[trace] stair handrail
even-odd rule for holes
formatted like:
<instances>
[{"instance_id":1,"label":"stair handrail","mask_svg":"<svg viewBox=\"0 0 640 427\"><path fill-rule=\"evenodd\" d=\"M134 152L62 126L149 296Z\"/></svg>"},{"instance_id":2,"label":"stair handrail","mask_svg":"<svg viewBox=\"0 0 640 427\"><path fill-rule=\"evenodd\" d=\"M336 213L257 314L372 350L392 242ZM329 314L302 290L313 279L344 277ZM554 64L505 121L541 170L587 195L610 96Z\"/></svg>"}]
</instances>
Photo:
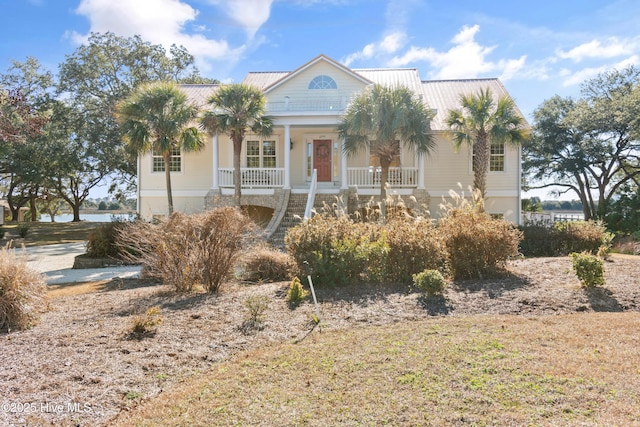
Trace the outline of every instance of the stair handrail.
<instances>
[{"instance_id":1,"label":"stair handrail","mask_svg":"<svg viewBox=\"0 0 640 427\"><path fill-rule=\"evenodd\" d=\"M317 188L317 169L314 169L312 175L308 197L306 206L305 210L304 219L305 221L311 218L312 210L314 205Z\"/></svg>"}]
</instances>

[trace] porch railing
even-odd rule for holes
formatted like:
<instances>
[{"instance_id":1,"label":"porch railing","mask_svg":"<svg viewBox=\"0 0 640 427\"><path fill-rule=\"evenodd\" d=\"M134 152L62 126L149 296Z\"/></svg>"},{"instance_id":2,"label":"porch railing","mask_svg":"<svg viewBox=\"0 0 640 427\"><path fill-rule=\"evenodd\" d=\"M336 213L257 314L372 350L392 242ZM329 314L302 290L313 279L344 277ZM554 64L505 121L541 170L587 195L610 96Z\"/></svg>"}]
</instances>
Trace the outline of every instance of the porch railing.
<instances>
[{"instance_id":1,"label":"porch railing","mask_svg":"<svg viewBox=\"0 0 640 427\"><path fill-rule=\"evenodd\" d=\"M348 185L362 188L371 187L379 187L381 178L381 167L360 167L358 168L348 168ZM418 168L405 168L391 167L389 170L388 185L393 188L410 188L417 187L418 177Z\"/></svg>"},{"instance_id":2,"label":"porch railing","mask_svg":"<svg viewBox=\"0 0 640 427\"><path fill-rule=\"evenodd\" d=\"M264 168L260 169L252 168L241 168L241 187L245 189L258 188L280 188L284 186L284 168ZM219 171L219 183L220 187L234 187L234 181L233 177L234 173L234 168L221 168Z\"/></svg>"},{"instance_id":3,"label":"porch railing","mask_svg":"<svg viewBox=\"0 0 640 427\"><path fill-rule=\"evenodd\" d=\"M266 103L266 109L267 113L274 113L290 111L294 112L309 111L333 111L340 112L345 109L347 102L346 97L323 97L321 98L315 98L295 99L279 101L271 101Z\"/></svg>"}]
</instances>

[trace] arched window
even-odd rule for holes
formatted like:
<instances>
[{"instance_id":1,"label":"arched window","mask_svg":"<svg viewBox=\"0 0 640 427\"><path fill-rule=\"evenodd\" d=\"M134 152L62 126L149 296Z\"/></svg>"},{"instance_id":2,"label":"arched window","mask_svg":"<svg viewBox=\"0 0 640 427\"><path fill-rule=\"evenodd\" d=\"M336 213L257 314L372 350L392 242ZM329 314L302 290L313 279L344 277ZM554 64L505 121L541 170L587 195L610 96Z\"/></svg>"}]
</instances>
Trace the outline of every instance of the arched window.
<instances>
[{"instance_id":1,"label":"arched window","mask_svg":"<svg viewBox=\"0 0 640 427\"><path fill-rule=\"evenodd\" d=\"M324 75L319 75L312 80L309 84L308 89L337 89L337 85L335 81L331 77Z\"/></svg>"}]
</instances>

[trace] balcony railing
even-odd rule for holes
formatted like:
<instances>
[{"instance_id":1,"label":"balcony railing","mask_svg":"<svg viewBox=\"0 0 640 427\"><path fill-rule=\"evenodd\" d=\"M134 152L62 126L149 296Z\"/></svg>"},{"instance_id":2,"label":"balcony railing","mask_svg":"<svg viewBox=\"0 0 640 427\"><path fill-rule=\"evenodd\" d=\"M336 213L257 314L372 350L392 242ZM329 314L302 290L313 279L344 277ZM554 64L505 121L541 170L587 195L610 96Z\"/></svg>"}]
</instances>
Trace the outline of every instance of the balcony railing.
<instances>
[{"instance_id":1,"label":"balcony railing","mask_svg":"<svg viewBox=\"0 0 640 427\"><path fill-rule=\"evenodd\" d=\"M328 112L342 112L346 107L346 97L327 97L329 98L305 99L295 99L279 101L270 101L266 103L266 109L267 113L292 112L304 112L306 111L319 112L323 111Z\"/></svg>"},{"instance_id":2,"label":"balcony railing","mask_svg":"<svg viewBox=\"0 0 640 427\"><path fill-rule=\"evenodd\" d=\"M348 186L356 186L360 188L372 188L380 186L381 174L381 167L361 167L359 168L348 168ZM389 170L388 185L393 188L410 188L417 187L418 168L405 168L391 167Z\"/></svg>"},{"instance_id":3,"label":"balcony railing","mask_svg":"<svg viewBox=\"0 0 640 427\"><path fill-rule=\"evenodd\" d=\"M242 182L241 186L243 189L260 188L281 188L284 184L284 168L264 168L260 169L252 168L241 168L241 178ZM234 187L234 181L233 177L234 173L234 168L221 168L219 171L219 185L222 187Z\"/></svg>"}]
</instances>

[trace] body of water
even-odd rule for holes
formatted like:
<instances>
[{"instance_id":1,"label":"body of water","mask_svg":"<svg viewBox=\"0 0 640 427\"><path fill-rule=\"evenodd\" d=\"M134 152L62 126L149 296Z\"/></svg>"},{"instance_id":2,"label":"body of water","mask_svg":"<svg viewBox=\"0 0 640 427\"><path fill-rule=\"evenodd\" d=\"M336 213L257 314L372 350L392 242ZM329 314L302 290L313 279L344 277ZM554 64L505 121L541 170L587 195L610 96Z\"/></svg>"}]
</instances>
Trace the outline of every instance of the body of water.
<instances>
[{"instance_id":1,"label":"body of water","mask_svg":"<svg viewBox=\"0 0 640 427\"><path fill-rule=\"evenodd\" d=\"M80 212L80 218L82 221L93 222L111 222L114 217L120 219L124 220L128 220L132 214L126 213L112 214L114 213L86 213ZM54 218L56 222L71 222L73 219L73 214L69 213L57 215ZM43 215L40 219L41 222L49 222L51 218L47 215Z\"/></svg>"}]
</instances>

